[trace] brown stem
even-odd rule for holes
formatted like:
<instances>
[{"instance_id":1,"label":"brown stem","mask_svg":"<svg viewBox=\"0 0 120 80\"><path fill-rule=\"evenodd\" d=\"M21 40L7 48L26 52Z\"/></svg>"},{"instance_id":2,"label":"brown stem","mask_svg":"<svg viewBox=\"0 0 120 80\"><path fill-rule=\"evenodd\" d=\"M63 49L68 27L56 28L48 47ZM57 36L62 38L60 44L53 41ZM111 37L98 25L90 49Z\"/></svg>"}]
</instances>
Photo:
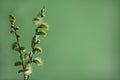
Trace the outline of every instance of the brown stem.
<instances>
[{"instance_id":1,"label":"brown stem","mask_svg":"<svg viewBox=\"0 0 120 80\"><path fill-rule=\"evenodd\" d=\"M31 42L31 46L32 50L29 56L30 62L32 62L33 53L34 55L35 53L35 49L34 51L35 45L36 45L34 41L36 34L37 30L38 32L38 26L35 31L36 31L33 37Z\"/></svg>"},{"instance_id":2,"label":"brown stem","mask_svg":"<svg viewBox=\"0 0 120 80\"><path fill-rule=\"evenodd\" d=\"M19 50L18 48L20 55L21 56L22 55L21 48L18 35L14 27L16 39L17 39L18 46ZM25 67L23 59L21 59L22 65L23 70L25 70ZM28 80L30 78L23 73L24 77L24 80Z\"/></svg>"}]
</instances>

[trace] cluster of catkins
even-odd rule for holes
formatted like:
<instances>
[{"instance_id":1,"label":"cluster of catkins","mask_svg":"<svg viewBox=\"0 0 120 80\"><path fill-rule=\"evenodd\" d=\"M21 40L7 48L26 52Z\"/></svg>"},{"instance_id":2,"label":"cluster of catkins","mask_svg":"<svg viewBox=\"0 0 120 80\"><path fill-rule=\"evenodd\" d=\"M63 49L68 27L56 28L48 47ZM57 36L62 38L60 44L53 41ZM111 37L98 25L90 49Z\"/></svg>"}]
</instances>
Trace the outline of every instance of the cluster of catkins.
<instances>
[{"instance_id":1,"label":"cluster of catkins","mask_svg":"<svg viewBox=\"0 0 120 80\"><path fill-rule=\"evenodd\" d=\"M27 51L25 47L21 45L19 39L20 41L20 36L17 32L19 29L19 27L15 25L16 19L14 15L9 15L11 25L11 29L10 32L15 35L16 39L16 41L12 44L12 48L13 50L18 52L19 54L19 56L20 60L14 63L16 64L13 65L18 66L22 66L22 69L18 70L18 73L22 73L24 76L24 80L28 80L30 75L32 72L32 65L30 64L35 63L39 66L41 66L43 63L41 59L41 58L38 57L34 58L33 55L37 54L41 54L42 52L41 46L40 48L38 45L40 42L40 36L46 37L47 33L45 32L49 30L49 27L47 23L43 21L43 19L45 16L44 11L44 7L43 7L36 17L33 19L33 21L36 26L35 33L31 41L31 51Z\"/></svg>"}]
</instances>

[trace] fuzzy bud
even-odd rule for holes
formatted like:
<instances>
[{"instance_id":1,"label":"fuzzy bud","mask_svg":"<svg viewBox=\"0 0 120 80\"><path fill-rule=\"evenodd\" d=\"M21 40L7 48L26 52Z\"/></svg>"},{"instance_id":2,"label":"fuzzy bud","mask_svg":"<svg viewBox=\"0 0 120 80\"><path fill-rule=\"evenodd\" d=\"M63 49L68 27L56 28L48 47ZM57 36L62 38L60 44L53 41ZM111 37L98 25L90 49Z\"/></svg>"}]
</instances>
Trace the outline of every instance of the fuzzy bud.
<instances>
[{"instance_id":1,"label":"fuzzy bud","mask_svg":"<svg viewBox=\"0 0 120 80\"><path fill-rule=\"evenodd\" d=\"M42 59L37 57L38 58L33 59L33 62L37 64L38 66L42 66L43 64Z\"/></svg>"},{"instance_id":2,"label":"fuzzy bud","mask_svg":"<svg viewBox=\"0 0 120 80\"><path fill-rule=\"evenodd\" d=\"M42 49L39 47L35 47L34 50L36 53L42 53Z\"/></svg>"},{"instance_id":3,"label":"fuzzy bud","mask_svg":"<svg viewBox=\"0 0 120 80\"><path fill-rule=\"evenodd\" d=\"M12 44L12 50L19 51L18 44L19 43L15 42Z\"/></svg>"},{"instance_id":4,"label":"fuzzy bud","mask_svg":"<svg viewBox=\"0 0 120 80\"><path fill-rule=\"evenodd\" d=\"M48 36L47 35L47 33L46 32L42 30L42 31L37 32L36 35L42 35L44 37Z\"/></svg>"},{"instance_id":5,"label":"fuzzy bud","mask_svg":"<svg viewBox=\"0 0 120 80\"><path fill-rule=\"evenodd\" d=\"M49 31L49 27L47 23L41 23L41 25L37 27L47 31L48 29Z\"/></svg>"},{"instance_id":6,"label":"fuzzy bud","mask_svg":"<svg viewBox=\"0 0 120 80\"><path fill-rule=\"evenodd\" d=\"M11 25L12 24L14 24L16 20L15 16L13 15L9 15Z\"/></svg>"},{"instance_id":7,"label":"fuzzy bud","mask_svg":"<svg viewBox=\"0 0 120 80\"><path fill-rule=\"evenodd\" d=\"M14 66L21 66L22 65L21 61L16 61L18 62L15 62Z\"/></svg>"}]
</instances>

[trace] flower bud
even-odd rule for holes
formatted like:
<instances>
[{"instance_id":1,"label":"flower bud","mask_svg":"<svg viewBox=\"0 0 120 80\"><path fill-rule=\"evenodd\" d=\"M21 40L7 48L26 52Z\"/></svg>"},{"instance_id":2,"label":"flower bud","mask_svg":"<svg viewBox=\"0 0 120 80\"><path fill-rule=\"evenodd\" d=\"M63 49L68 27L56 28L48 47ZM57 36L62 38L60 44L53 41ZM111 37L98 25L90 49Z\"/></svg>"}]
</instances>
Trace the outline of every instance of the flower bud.
<instances>
[{"instance_id":1,"label":"flower bud","mask_svg":"<svg viewBox=\"0 0 120 80\"><path fill-rule=\"evenodd\" d=\"M47 23L41 23L41 25L37 27L47 31L48 29L49 31L49 27Z\"/></svg>"},{"instance_id":2,"label":"flower bud","mask_svg":"<svg viewBox=\"0 0 120 80\"><path fill-rule=\"evenodd\" d=\"M24 52L26 51L26 48L25 47L21 47L20 50Z\"/></svg>"},{"instance_id":3,"label":"flower bud","mask_svg":"<svg viewBox=\"0 0 120 80\"><path fill-rule=\"evenodd\" d=\"M12 44L12 50L19 51L18 44L19 43L15 42Z\"/></svg>"},{"instance_id":4,"label":"flower bud","mask_svg":"<svg viewBox=\"0 0 120 80\"><path fill-rule=\"evenodd\" d=\"M32 73L32 69L31 64L26 64L25 70L24 73L26 75L30 75Z\"/></svg>"},{"instance_id":5,"label":"flower bud","mask_svg":"<svg viewBox=\"0 0 120 80\"><path fill-rule=\"evenodd\" d=\"M34 59L33 60L34 64L35 63L39 66L43 65L42 59L37 57Z\"/></svg>"},{"instance_id":6,"label":"flower bud","mask_svg":"<svg viewBox=\"0 0 120 80\"><path fill-rule=\"evenodd\" d=\"M24 72L24 70L18 70L19 75L20 74Z\"/></svg>"},{"instance_id":7,"label":"flower bud","mask_svg":"<svg viewBox=\"0 0 120 80\"><path fill-rule=\"evenodd\" d=\"M35 47L34 50L36 53L42 53L42 49L39 47Z\"/></svg>"},{"instance_id":8,"label":"flower bud","mask_svg":"<svg viewBox=\"0 0 120 80\"><path fill-rule=\"evenodd\" d=\"M42 31L37 32L36 35L42 35L44 37L48 36L47 35L47 33L46 32L42 30Z\"/></svg>"},{"instance_id":9,"label":"flower bud","mask_svg":"<svg viewBox=\"0 0 120 80\"><path fill-rule=\"evenodd\" d=\"M16 20L15 16L13 15L9 15L11 25L12 24L14 24Z\"/></svg>"},{"instance_id":10,"label":"flower bud","mask_svg":"<svg viewBox=\"0 0 120 80\"><path fill-rule=\"evenodd\" d=\"M14 66L21 66L22 65L21 61L16 61L18 62L15 62Z\"/></svg>"}]
</instances>

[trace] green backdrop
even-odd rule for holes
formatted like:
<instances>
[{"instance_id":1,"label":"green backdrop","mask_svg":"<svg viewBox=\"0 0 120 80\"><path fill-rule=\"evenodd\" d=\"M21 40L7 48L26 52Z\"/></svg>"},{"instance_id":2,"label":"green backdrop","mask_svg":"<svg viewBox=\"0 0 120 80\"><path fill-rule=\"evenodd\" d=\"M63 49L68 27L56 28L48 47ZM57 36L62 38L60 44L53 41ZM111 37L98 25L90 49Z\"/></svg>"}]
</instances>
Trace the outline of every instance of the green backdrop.
<instances>
[{"instance_id":1,"label":"green backdrop","mask_svg":"<svg viewBox=\"0 0 120 80\"><path fill-rule=\"evenodd\" d=\"M43 38L42 37L40 46L42 47L43 51L42 58L44 62L44 66L40 67L33 65L33 73L30 79L31 80L120 80L120 58L120 48L120 42L120 21L120 4L119 0L0 0L0 80L22 80L23 75L18 74L17 71L21 67L14 67L13 65L15 61L19 60L18 57L18 53L15 52L11 50L11 43L15 41L15 37L9 33L10 27L9 19L8 16L9 14L13 14L16 16L17 20L16 24L20 26L20 30L19 33L21 36L20 41L22 45L26 46L27 49L30 50L30 43L32 36L33 36L35 27L32 21L33 17L36 16L37 12L45 5L46 9L46 16L45 21L47 21L50 27L47 38Z\"/></svg>"}]
</instances>

